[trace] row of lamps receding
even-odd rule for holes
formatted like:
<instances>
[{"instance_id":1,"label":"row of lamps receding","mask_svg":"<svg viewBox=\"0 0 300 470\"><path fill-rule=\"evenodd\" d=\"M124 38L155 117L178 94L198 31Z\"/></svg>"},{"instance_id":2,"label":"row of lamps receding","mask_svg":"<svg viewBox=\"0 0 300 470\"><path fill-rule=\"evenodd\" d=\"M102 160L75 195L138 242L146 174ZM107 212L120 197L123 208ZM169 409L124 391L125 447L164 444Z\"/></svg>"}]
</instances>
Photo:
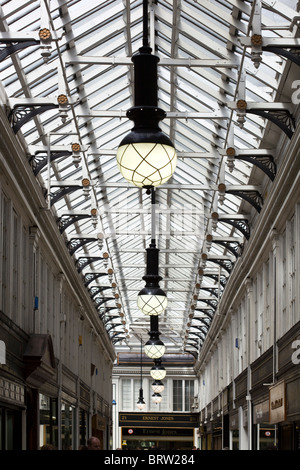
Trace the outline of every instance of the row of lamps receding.
<instances>
[{"instance_id":1,"label":"row of lamps receding","mask_svg":"<svg viewBox=\"0 0 300 470\"><path fill-rule=\"evenodd\" d=\"M139 308L145 315L150 316L150 327L149 338L144 347L145 354L155 362L149 374L154 380L152 386L153 392L152 399L156 404L162 400L161 393L164 388L162 381L166 374L161 359L165 352L165 345L160 339L160 333L158 327L158 316L167 308L167 298L165 293L159 286L159 282L162 278L158 274L159 265L158 258L159 251L156 246L154 220L153 213L155 209L155 187L162 185L171 178L175 170L177 162L177 156L176 151L169 137L160 130L158 123L166 117L166 113L158 107L157 65L159 61L158 57L152 54L152 50L149 46L148 33L148 0L143 0L143 45L132 58L134 69L134 106L127 111L127 117L135 123L132 130L121 142L117 151L117 162L120 173L129 182L135 186L146 189L152 196L152 232L150 245L147 249L146 273L143 278L146 282L145 287L138 293L137 304ZM140 390L137 406L141 411L145 406L142 384ZM141 352L141 383L142 381L142 350Z\"/></svg>"}]
</instances>

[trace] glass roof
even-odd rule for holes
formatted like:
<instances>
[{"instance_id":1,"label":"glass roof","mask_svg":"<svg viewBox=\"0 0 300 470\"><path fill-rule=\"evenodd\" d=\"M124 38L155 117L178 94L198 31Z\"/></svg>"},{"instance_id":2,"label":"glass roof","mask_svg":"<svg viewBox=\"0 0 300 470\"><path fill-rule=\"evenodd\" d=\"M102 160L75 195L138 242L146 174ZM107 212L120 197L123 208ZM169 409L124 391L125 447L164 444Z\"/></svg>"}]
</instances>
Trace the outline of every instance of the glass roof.
<instances>
[{"instance_id":1,"label":"glass roof","mask_svg":"<svg viewBox=\"0 0 300 470\"><path fill-rule=\"evenodd\" d=\"M142 1L124 0L43 0L39 1L0 0L1 53L0 78L6 94L11 125L23 143L32 169L45 193L45 203L53 213L80 275L87 286L99 315L99 321L104 321L117 350L133 350L148 339L149 319L140 312L136 303L137 294L144 285L145 253L151 238L151 200L146 191L129 185L119 173L115 156L118 145L132 126L125 113L133 104L133 68L131 57L142 45L143 21ZM249 150L272 149L272 143L266 141L265 131L268 124L265 116L254 113L243 115L241 124L236 105L238 99L251 103L272 103L276 101L287 60L269 50L249 46L246 40L255 34L271 40L295 38L297 30L297 0L267 1L209 0L149 0L149 39L152 50L160 59L158 67L158 105L168 113L160 127L173 141L178 153L178 164L173 178L156 190L157 245L159 249L161 287L168 295L168 307L159 320L160 335L169 352L188 351L197 356L204 341L228 279L249 237L249 225L254 225L263 201L258 189L271 184L272 176L262 169L254 168L253 161L236 157ZM226 156L227 148L235 148L235 157ZM68 100L58 105L61 96ZM79 143L79 151L71 147Z\"/></svg>"}]
</instances>

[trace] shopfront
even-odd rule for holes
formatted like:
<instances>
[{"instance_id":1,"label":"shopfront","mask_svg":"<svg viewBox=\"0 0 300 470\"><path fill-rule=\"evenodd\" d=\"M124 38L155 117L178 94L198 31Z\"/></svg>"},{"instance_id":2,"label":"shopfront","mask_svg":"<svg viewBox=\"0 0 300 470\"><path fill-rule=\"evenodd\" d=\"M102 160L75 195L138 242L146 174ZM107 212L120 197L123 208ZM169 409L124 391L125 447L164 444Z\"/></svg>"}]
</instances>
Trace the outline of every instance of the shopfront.
<instances>
[{"instance_id":1,"label":"shopfront","mask_svg":"<svg viewBox=\"0 0 300 470\"><path fill-rule=\"evenodd\" d=\"M276 424L270 424L269 419L269 399L265 399L265 400L253 406L253 450L270 450L273 448L277 448L278 442L278 437L277 428Z\"/></svg>"},{"instance_id":2,"label":"shopfront","mask_svg":"<svg viewBox=\"0 0 300 470\"><path fill-rule=\"evenodd\" d=\"M0 450L21 450L25 448L26 444L26 438L23 431L26 420L26 385L24 381L22 354L25 347L28 341L28 336L0 311Z\"/></svg>"},{"instance_id":3,"label":"shopfront","mask_svg":"<svg viewBox=\"0 0 300 470\"><path fill-rule=\"evenodd\" d=\"M25 411L24 394L24 386L20 384L2 376L0 379L0 450L22 450L22 424Z\"/></svg>"},{"instance_id":4,"label":"shopfront","mask_svg":"<svg viewBox=\"0 0 300 470\"><path fill-rule=\"evenodd\" d=\"M122 449L141 450L147 450L153 448L164 450L191 450L194 444L194 429L199 427L199 414L183 413L119 413L119 425L121 428L121 435Z\"/></svg>"},{"instance_id":5,"label":"shopfront","mask_svg":"<svg viewBox=\"0 0 300 470\"><path fill-rule=\"evenodd\" d=\"M291 330L278 341L278 383L274 388L270 389L270 419L277 422L279 450L300 450L300 322L298 322Z\"/></svg>"}]
</instances>

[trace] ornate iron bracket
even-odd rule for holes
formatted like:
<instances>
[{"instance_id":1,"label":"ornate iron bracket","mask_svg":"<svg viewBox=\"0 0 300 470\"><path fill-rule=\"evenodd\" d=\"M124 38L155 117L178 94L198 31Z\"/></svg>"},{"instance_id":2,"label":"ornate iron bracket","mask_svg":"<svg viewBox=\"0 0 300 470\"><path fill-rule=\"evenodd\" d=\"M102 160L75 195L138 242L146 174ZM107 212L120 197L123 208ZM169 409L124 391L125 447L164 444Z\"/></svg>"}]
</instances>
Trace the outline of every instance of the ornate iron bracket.
<instances>
[{"instance_id":1,"label":"ornate iron bracket","mask_svg":"<svg viewBox=\"0 0 300 470\"><path fill-rule=\"evenodd\" d=\"M212 299L199 299L199 301L203 302L210 306L211 308L215 310L217 308L218 302Z\"/></svg>"},{"instance_id":2,"label":"ornate iron bracket","mask_svg":"<svg viewBox=\"0 0 300 470\"><path fill-rule=\"evenodd\" d=\"M190 328L194 328L200 331L204 334L206 335L209 328L209 326L204 326L190 325Z\"/></svg>"},{"instance_id":3,"label":"ornate iron bracket","mask_svg":"<svg viewBox=\"0 0 300 470\"><path fill-rule=\"evenodd\" d=\"M119 332L121 333L116 333L111 336L111 340L114 345L125 340L126 338L124 336L119 338L115 338L115 336L117 336L119 334L123 334L123 332Z\"/></svg>"},{"instance_id":4,"label":"ornate iron bracket","mask_svg":"<svg viewBox=\"0 0 300 470\"><path fill-rule=\"evenodd\" d=\"M237 153L234 147L229 147L226 149L227 163L230 171L233 171L234 165L234 160L246 161L254 165L259 168L273 181L276 175L277 169L276 164L272 155L269 151L256 150L252 150L238 151Z\"/></svg>"},{"instance_id":5,"label":"ornate iron bracket","mask_svg":"<svg viewBox=\"0 0 300 470\"><path fill-rule=\"evenodd\" d=\"M114 297L104 297L106 298L101 298L100 301L98 301L97 305L99 306L111 300L114 300ZM114 316L114 318L119 318L119 316ZM106 320L109 321L111 320Z\"/></svg>"},{"instance_id":6,"label":"ornate iron bracket","mask_svg":"<svg viewBox=\"0 0 300 470\"><path fill-rule=\"evenodd\" d=\"M300 49L298 48L291 48L287 49L282 47L270 46L263 46L262 49L264 51L271 52L277 55L280 55L288 59L294 63L298 66L300 66Z\"/></svg>"},{"instance_id":7,"label":"ornate iron bracket","mask_svg":"<svg viewBox=\"0 0 300 470\"><path fill-rule=\"evenodd\" d=\"M195 342L188 342L187 341L186 346L189 346L197 350L198 350L199 346L198 340L195 340ZM192 341L192 339L189 340Z\"/></svg>"},{"instance_id":8,"label":"ornate iron bracket","mask_svg":"<svg viewBox=\"0 0 300 470\"><path fill-rule=\"evenodd\" d=\"M229 242L214 240L212 240L212 243L215 243L222 246L227 250L229 251L237 258L242 255L243 249L243 245L238 242Z\"/></svg>"},{"instance_id":9,"label":"ornate iron bracket","mask_svg":"<svg viewBox=\"0 0 300 470\"><path fill-rule=\"evenodd\" d=\"M209 292L216 297L218 297L218 289L213 287L201 287L201 291L205 291Z\"/></svg>"},{"instance_id":10,"label":"ornate iron bracket","mask_svg":"<svg viewBox=\"0 0 300 470\"><path fill-rule=\"evenodd\" d=\"M184 353L185 352L192 355L197 361L198 355L198 353L193 352L195 351L190 351L186 349L184 349ZM201 346L203 343L202 341Z\"/></svg>"},{"instance_id":11,"label":"ornate iron bracket","mask_svg":"<svg viewBox=\"0 0 300 470\"><path fill-rule=\"evenodd\" d=\"M193 320L196 320L206 325L208 329L210 326L211 325L204 320L206 319L196 317L194 317Z\"/></svg>"},{"instance_id":12,"label":"ornate iron bracket","mask_svg":"<svg viewBox=\"0 0 300 470\"><path fill-rule=\"evenodd\" d=\"M190 335L188 336L193 335L200 339L200 341L204 341L205 340L206 332L204 334L203 330L201 333L193 332L192 331L188 334Z\"/></svg>"},{"instance_id":13,"label":"ornate iron bracket","mask_svg":"<svg viewBox=\"0 0 300 470\"><path fill-rule=\"evenodd\" d=\"M78 272L80 273L84 268L85 267L97 261L103 260L103 257L79 257L76 261L76 267Z\"/></svg>"},{"instance_id":14,"label":"ornate iron bracket","mask_svg":"<svg viewBox=\"0 0 300 470\"><path fill-rule=\"evenodd\" d=\"M89 289L89 293L92 299L93 299L100 293L104 292L104 291L112 288L109 286L93 286L93 287Z\"/></svg>"},{"instance_id":15,"label":"ornate iron bracket","mask_svg":"<svg viewBox=\"0 0 300 470\"><path fill-rule=\"evenodd\" d=\"M255 114L265 118L277 125L288 137L290 139L292 138L295 128L295 120L289 110L283 109L274 110L250 109L246 109L246 113Z\"/></svg>"},{"instance_id":16,"label":"ornate iron bracket","mask_svg":"<svg viewBox=\"0 0 300 470\"><path fill-rule=\"evenodd\" d=\"M217 219L223 223L231 225L238 230L244 235L247 240L249 240L250 236L250 227L249 222L245 219L233 219L235 218L227 219L223 219L222 217Z\"/></svg>"},{"instance_id":17,"label":"ornate iron bracket","mask_svg":"<svg viewBox=\"0 0 300 470\"><path fill-rule=\"evenodd\" d=\"M51 206L57 202L60 199L65 196L65 195L80 189L81 190L82 190L82 186L67 186L60 188L57 192L53 193L50 194L50 196Z\"/></svg>"},{"instance_id":18,"label":"ornate iron bracket","mask_svg":"<svg viewBox=\"0 0 300 470\"><path fill-rule=\"evenodd\" d=\"M249 102L248 104L244 98L240 98L235 102L228 102L227 104L229 108L236 111L237 115L237 125L242 128L245 121L246 114L256 114L272 122L276 125L291 139L295 129L295 120L292 114L292 107L291 103L272 102L272 103L259 103Z\"/></svg>"},{"instance_id":19,"label":"ornate iron bracket","mask_svg":"<svg viewBox=\"0 0 300 470\"><path fill-rule=\"evenodd\" d=\"M106 330L108 332L117 327L118 326L123 326L122 323L115 323L117 324L112 324L109 329L108 327Z\"/></svg>"},{"instance_id":20,"label":"ornate iron bracket","mask_svg":"<svg viewBox=\"0 0 300 470\"><path fill-rule=\"evenodd\" d=\"M215 312L213 311L215 310L209 309L205 310L207 309L196 308L195 311L198 311L206 315L212 320Z\"/></svg>"},{"instance_id":21,"label":"ornate iron bracket","mask_svg":"<svg viewBox=\"0 0 300 470\"><path fill-rule=\"evenodd\" d=\"M233 262L227 259L211 259L210 257L209 261L217 264L227 271L230 275L233 268L234 264Z\"/></svg>"},{"instance_id":22,"label":"ornate iron bracket","mask_svg":"<svg viewBox=\"0 0 300 470\"><path fill-rule=\"evenodd\" d=\"M254 190L252 191L242 190L229 190L231 189L227 190L226 191L227 194L231 194L242 198L248 202L259 212L261 211L261 208L263 204L263 199L259 192Z\"/></svg>"},{"instance_id":23,"label":"ornate iron bracket","mask_svg":"<svg viewBox=\"0 0 300 470\"><path fill-rule=\"evenodd\" d=\"M38 46L40 45L40 41L36 40L29 40L25 41L20 41L9 45L0 49L0 61L4 60L9 56L20 50L22 50L30 46ZM0 42L4 42L1 39Z\"/></svg>"},{"instance_id":24,"label":"ornate iron bracket","mask_svg":"<svg viewBox=\"0 0 300 470\"><path fill-rule=\"evenodd\" d=\"M107 276L107 273L87 273L84 277L84 284L86 288L90 283L94 281L98 278L100 277Z\"/></svg>"},{"instance_id":25,"label":"ornate iron bracket","mask_svg":"<svg viewBox=\"0 0 300 470\"><path fill-rule=\"evenodd\" d=\"M104 319L104 323L105 325L112 321L112 320L118 318L119 320L119 316L117 315L113 315L109 316L105 321ZM106 298L106 300L108 300L111 298Z\"/></svg>"},{"instance_id":26,"label":"ornate iron bracket","mask_svg":"<svg viewBox=\"0 0 300 470\"><path fill-rule=\"evenodd\" d=\"M74 224L80 220L91 217L91 215L87 214L82 214L78 215L62 215L61 217L57 218L57 223L61 234L62 233L71 225Z\"/></svg>"},{"instance_id":27,"label":"ornate iron bracket","mask_svg":"<svg viewBox=\"0 0 300 470\"><path fill-rule=\"evenodd\" d=\"M215 274L211 274L207 273L203 270L204 271L200 274L202 275L209 278L214 280L216 283L220 283L223 288L224 288L227 282L227 277L225 275L221 275L219 278L219 275Z\"/></svg>"},{"instance_id":28,"label":"ornate iron bracket","mask_svg":"<svg viewBox=\"0 0 300 470\"><path fill-rule=\"evenodd\" d=\"M22 126L28 122L34 117L43 113L49 110L59 108L59 105L53 104L44 104L46 105L37 106L23 105L14 107L10 112L8 116L9 121L15 134L19 131Z\"/></svg>"},{"instance_id":29,"label":"ornate iron bracket","mask_svg":"<svg viewBox=\"0 0 300 470\"><path fill-rule=\"evenodd\" d=\"M76 238L71 238L67 244L67 247L70 253L70 255L72 255L81 247L89 243L93 242L97 240L95 237L90 237L92 238L84 238L80 239Z\"/></svg>"},{"instance_id":30,"label":"ornate iron bracket","mask_svg":"<svg viewBox=\"0 0 300 470\"><path fill-rule=\"evenodd\" d=\"M104 321L104 317L107 313L108 312L112 310L116 310L117 309L116 305L115 307L106 307L106 306L104 307L100 305L98 308L100 310L99 314L99 318L103 321Z\"/></svg>"},{"instance_id":31,"label":"ornate iron bracket","mask_svg":"<svg viewBox=\"0 0 300 470\"><path fill-rule=\"evenodd\" d=\"M47 165L48 159L47 153L43 152L45 151L41 151L29 156L28 160L33 170L35 176L37 176L40 171ZM58 159L63 157L67 157L72 155L72 151L61 151L59 152L50 152L50 162L52 162Z\"/></svg>"}]
</instances>

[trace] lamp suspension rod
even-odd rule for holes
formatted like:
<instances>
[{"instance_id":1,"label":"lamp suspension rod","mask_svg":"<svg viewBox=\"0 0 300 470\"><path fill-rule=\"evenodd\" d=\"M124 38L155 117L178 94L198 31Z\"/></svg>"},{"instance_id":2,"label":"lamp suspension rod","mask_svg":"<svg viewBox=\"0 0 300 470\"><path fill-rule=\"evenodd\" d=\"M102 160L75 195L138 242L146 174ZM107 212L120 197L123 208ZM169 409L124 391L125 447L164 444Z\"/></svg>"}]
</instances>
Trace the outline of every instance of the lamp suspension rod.
<instances>
[{"instance_id":1,"label":"lamp suspension rod","mask_svg":"<svg viewBox=\"0 0 300 470\"><path fill-rule=\"evenodd\" d=\"M156 196L154 187L152 187L151 190L151 243L155 245L156 243L156 213L155 208L156 200L155 196Z\"/></svg>"},{"instance_id":2,"label":"lamp suspension rod","mask_svg":"<svg viewBox=\"0 0 300 470\"><path fill-rule=\"evenodd\" d=\"M141 380L140 384L141 382L141 387L140 387L142 390L142 337L140 338L141 344L141 371L140 382Z\"/></svg>"},{"instance_id":3,"label":"lamp suspension rod","mask_svg":"<svg viewBox=\"0 0 300 470\"><path fill-rule=\"evenodd\" d=\"M148 47L149 46L148 31L148 0L143 0L143 45L144 47Z\"/></svg>"}]
</instances>

